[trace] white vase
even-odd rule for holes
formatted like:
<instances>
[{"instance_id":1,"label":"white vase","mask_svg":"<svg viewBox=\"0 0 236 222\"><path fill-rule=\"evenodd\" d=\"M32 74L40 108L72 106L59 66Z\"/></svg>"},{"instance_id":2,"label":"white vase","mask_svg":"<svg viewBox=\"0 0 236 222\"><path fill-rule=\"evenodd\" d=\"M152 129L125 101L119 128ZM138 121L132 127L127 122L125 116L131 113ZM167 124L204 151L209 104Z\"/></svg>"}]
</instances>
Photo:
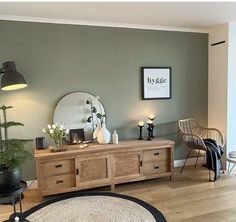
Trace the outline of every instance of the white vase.
<instances>
[{"instance_id":1,"label":"white vase","mask_svg":"<svg viewBox=\"0 0 236 222\"><path fill-rule=\"evenodd\" d=\"M98 132L97 135L97 139L98 143L103 144L108 144L110 142L111 136L110 132L106 129L106 126L104 122L101 128Z\"/></svg>"},{"instance_id":2,"label":"white vase","mask_svg":"<svg viewBox=\"0 0 236 222\"><path fill-rule=\"evenodd\" d=\"M113 134L112 137L113 144L118 144L118 135L116 131L115 129Z\"/></svg>"},{"instance_id":3,"label":"white vase","mask_svg":"<svg viewBox=\"0 0 236 222\"><path fill-rule=\"evenodd\" d=\"M101 126L99 123L96 127L96 128L93 133L93 139L96 139L99 131L100 131L101 127Z\"/></svg>"}]
</instances>

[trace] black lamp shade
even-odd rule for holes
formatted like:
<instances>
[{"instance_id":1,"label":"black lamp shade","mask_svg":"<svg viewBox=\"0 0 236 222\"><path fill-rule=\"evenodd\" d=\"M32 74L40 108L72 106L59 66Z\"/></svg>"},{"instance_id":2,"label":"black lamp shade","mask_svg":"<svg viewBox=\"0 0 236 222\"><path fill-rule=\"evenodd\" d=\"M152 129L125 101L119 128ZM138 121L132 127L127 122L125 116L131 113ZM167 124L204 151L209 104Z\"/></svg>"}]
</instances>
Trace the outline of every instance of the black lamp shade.
<instances>
[{"instance_id":1,"label":"black lamp shade","mask_svg":"<svg viewBox=\"0 0 236 222\"><path fill-rule=\"evenodd\" d=\"M4 90L14 90L23 88L27 86L27 84L24 77L16 70L16 67L14 62L10 61L11 62L7 62L3 63L3 65L2 72L4 73L1 80L1 89Z\"/></svg>"}]
</instances>

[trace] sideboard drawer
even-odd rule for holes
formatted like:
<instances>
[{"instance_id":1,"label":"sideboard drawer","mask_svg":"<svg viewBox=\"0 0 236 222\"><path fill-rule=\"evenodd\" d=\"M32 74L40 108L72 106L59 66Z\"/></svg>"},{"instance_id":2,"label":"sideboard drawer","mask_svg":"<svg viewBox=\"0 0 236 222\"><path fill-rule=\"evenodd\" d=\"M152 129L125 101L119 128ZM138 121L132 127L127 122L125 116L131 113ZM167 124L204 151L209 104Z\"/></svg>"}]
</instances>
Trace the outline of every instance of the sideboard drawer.
<instances>
[{"instance_id":1,"label":"sideboard drawer","mask_svg":"<svg viewBox=\"0 0 236 222\"><path fill-rule=\"evenodd\" d=\"M61 175L49 177L44 178L43 181L43 190L54 190L62 188L67 188L74 187L76 186L75 175L76 174L67 174L65 175Z\"/></svg>"},{"instance_id":2,"label":"sideboard drawer","mask_svg":"<svg viewBox=\"0 0 236 222\"><path fill-rule=\"evenodd\" d=\"M41 171L44 177L47 176L55 175L65 173L71 173L75 172L75 163L74 159L65 159L67 160L62 160L52 161L41 163Z\"/></svg>"},{"instance_id":3,"label":"sideboard drawer","mask_svg":"<svg viewBox=\"0 0 236 222\"><path fill-rule=\"evenodd\" d=\"M154 162L150 162L143 165L143 175L152 175L162 173L170 172L171 170L170 163L165 161L152 161Z\"/></svg>"},{"instance_id":4,"label":"sideboard drawer","mask_svg":"<svg viewBox=\"0 0 236 222\"><path fill-rule=\"evenodd\" d=\"M171 152L170 148L163 148L161 149L147 150L143 152L143 160L144 164L146 162L150 162L158 160L159 161L164 161L169 160L171 155L170 150Z\"/></svg>"}]
</instances>

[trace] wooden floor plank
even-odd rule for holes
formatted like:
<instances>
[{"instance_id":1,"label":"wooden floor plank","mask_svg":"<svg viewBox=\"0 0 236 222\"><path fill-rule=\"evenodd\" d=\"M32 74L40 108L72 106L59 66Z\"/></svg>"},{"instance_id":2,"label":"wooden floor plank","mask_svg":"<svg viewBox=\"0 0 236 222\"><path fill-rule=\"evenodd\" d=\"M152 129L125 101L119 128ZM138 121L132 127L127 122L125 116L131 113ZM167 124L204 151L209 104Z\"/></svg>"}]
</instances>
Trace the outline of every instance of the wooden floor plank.
<instances>
[{"instance_id":1,"label":"wooden floor plank","mask_svg":"<svg viewBox=\"0 0 236 222\"><path fill-rule=\"evenodd\" d=\"M221 178L215 182L208 182L208 171L203 168L196 168L190 167L185 169L182 174L179 173L179 169L177 169L172 182L165 178L138 182L119 185L116 188L116 192L119 193L129 195L143 200L151 204L160 210L165 216L169 222L230 222L236 221L236 171L232 172L230 175L226 173L221 175ZM40 201L37 191L37 189L30 189L24 193L23 208L25 210L37 205ZM0 221L7 219L12 212L12 206L8 205L0 205ZM96 190L109 190L109 188L100 188ZM19 209L19 204L17 204L17 209Z\"/></svg>"}]
</instances>

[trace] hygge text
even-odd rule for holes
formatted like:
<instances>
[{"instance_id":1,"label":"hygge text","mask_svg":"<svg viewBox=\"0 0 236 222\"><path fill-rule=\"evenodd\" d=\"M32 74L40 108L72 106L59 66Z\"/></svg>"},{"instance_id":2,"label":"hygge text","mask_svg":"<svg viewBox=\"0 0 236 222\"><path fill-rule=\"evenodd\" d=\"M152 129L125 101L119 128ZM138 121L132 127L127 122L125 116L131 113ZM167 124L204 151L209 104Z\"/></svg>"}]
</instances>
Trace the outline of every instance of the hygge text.
<instances>
[{"instance_id":1,"label":"hygge text","mask_svg":"<svg viewBox=\"0 0 236 222\"><path fill-rule=\"evenodd\" d=\"M147 83L154 84L163 84L167 82L167 79L163 78L155 78L157 79L149 78L148 76L147 81Z\"/></svg>"}]
</instances>

